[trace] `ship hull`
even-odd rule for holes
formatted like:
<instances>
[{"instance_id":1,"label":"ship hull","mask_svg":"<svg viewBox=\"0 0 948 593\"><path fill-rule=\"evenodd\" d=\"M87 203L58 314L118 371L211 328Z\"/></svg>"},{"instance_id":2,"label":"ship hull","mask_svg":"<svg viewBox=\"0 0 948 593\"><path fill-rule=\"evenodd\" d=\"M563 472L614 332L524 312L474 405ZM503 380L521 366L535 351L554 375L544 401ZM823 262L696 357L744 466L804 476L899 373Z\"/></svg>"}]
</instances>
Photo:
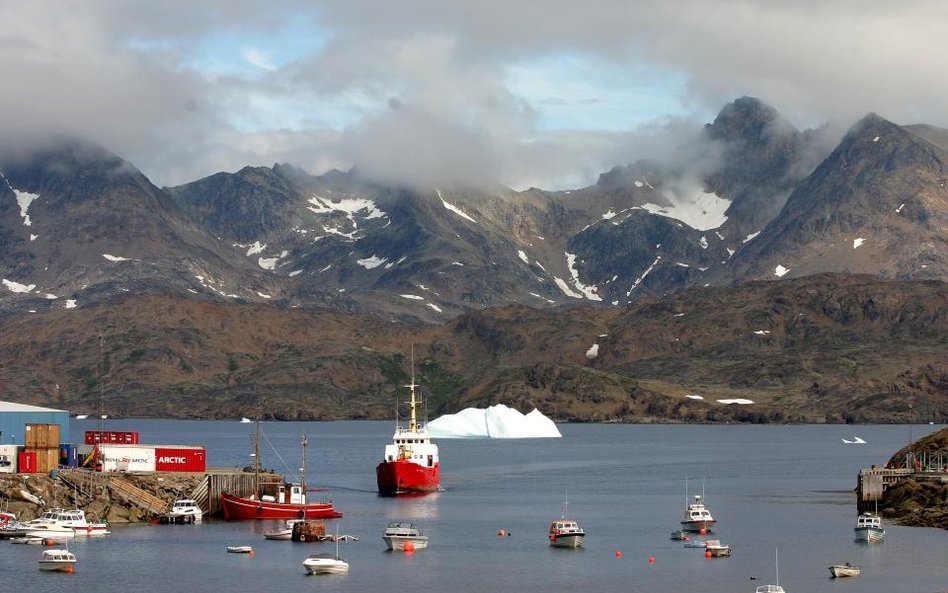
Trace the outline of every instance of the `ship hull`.
<instances>
[{"instance_id":1,"label":"ship hull","mask_svg":"<svg viewBox=\"0 0 948 593\"><path fill-rule=\"evenodd\" d=\"M377 481L379 493L385 495L412 493L424 493L437 491L440 485L439 476L440 465L436 463L431 467L422 466L407 460L398 460L389 462L382 462L377 467Z\"/></svg>"},{"instance_id":2,"label":"ship hull","mask_svg":"<svg viewBox=\"0 0 948 593\"><path fill-rule=\"evenodd\" d=\"M325 502L309 503L305 505L291 504L256 500L237 497L224 492L221 496L222 509L226 520L256 519L289 519L306 518L338 518L343 516L341 512L335 510L331 502Z\"/></svg>"}]
</instances>

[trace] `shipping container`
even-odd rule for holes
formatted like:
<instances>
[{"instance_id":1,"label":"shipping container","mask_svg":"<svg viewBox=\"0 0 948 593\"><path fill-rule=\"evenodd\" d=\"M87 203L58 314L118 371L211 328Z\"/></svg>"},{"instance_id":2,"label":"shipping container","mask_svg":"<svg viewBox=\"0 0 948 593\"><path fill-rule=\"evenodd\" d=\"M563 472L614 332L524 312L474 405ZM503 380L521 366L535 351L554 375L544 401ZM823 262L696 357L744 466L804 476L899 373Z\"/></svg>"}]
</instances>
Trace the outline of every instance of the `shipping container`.
<instances>
[{"instance_id":1,"label":"shipping container","mask_svg":"<svg viewBox=\"0 0 948 593\"><path fill-rule=\"evenodd\" d=\"M27 450L40 449L58 448L60 441L60 425L54 424L27 423L25 426L25 437L24 442Z\"/></svg>"},{"instance_id":2,"label":"shipping container","mask_svg":"<svg viewBox=\"0 0 948 593\"><path fill-rule=\"evenodd\" d=\"M18 473L36 473L36 451L20 451L18 454Z\"/></svg>"},{"instance_id":3,"label":"shipping container","mask_svg":"<svg viewBox=\"0 0 948 593\"><path fill-rule=\"evenodd\" d=\"M90 430L85 432L85 444L89 445L93 445L101 443L110 444L118 444L135 445L139 444L139 433L131 431L116 431Z\"/></svg>"},{"instance_id":4,"label":"shipping container","mask_svg":"<svg viewBox=\"0 0 948 593\"><path fill-rule=\"evenodd\" d=\"M17 457L18 447L15 445L0 445L0 473L17 473Z\"/></svg>"},{"instance_id":5,"label":"shipping container","mask_svg":"<svg viewBox=\"0 0 948 593\"><path fill-rule=\"evenodd\" d=\"M26 451L34 454L36 462L34 473L47 473L59 467L59 447L55 448L26 448Z\"/></svg>"},{"instance_id":6,"label":"shipping container","mask_svg":"<svg viewBox=\"0 0 948 593\"><path fill-rule=\"evenodd\" d=\"M153 445L125 445L98 444L97 469L104 471L127 471L150 472L155 471L155 449Z\"/></svg>"},{"instance_id":7,"label":"shipping container","mask_svg":"<svg viewBox=\"0 0 948 593\"><path fill-rule=\"evenodd\" d=\"M59 465L73 468L78 467L78 450L76 445L68 444L61 444L59 452Z\"/></svg>"},{"instance_id":8,"label":"shipping container","mask_svg":"<svg viewBox=\"0 0 948 593\"><path fill-rule=\"evenodd\" d=\"M180 446L155 446L156 470L163 472L206 472L206 453L204 447Z\"/></svg>"}]
</instances>

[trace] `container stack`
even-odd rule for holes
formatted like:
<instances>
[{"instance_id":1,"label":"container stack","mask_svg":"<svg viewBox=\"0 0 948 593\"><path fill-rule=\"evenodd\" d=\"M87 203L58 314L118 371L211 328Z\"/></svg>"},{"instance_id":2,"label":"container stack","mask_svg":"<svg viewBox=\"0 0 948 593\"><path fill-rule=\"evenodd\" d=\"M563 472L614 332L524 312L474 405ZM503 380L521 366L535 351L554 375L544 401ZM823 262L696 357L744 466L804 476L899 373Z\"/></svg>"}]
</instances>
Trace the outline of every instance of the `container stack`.
<instances>
[{"instance_id":1,"label":"container stack","mask_svg":"<svg viewBox=\"0 0 948 593\"><path fill-rule=\"evenodd\" d=\"M27 468L32 469L32 473L46 473L53 472L59 467L60 424L49 424L27 423L25 427L25 457ZM27 473L26 469L21 465L21 472ZM35 458L35 465L30 467L33 458Z\"/></svg>"}]
</instances>

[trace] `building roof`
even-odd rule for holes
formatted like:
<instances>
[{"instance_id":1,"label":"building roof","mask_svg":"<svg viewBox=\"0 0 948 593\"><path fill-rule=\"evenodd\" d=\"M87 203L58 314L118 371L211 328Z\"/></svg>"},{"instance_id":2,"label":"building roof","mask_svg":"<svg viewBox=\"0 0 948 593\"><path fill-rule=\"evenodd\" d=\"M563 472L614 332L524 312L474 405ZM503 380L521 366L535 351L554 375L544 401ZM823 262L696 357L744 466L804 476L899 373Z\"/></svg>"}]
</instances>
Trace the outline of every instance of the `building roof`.
<instances>
[{"instance_id":1,"label":"building roof","mask_svg":"<svg viewBox=\"0 0 948 593\"><path fill-rule=\"evenodd\" d=\"M69 413L65 410L61 410L11 402L8 402L0 401L0 412L58 412Z\"/></svg>"}]
</instances>

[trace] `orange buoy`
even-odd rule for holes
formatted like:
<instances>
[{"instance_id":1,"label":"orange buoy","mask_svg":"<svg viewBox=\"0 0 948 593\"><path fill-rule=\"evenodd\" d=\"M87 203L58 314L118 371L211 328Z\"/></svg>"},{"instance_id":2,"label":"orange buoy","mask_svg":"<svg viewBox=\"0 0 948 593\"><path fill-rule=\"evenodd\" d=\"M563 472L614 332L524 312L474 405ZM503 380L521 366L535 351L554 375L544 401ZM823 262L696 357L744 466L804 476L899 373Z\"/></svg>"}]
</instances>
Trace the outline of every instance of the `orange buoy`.
<instances>
[{"instance_id":1,"label":"orange buoy","mask_svg":"<svg viewBox=\"0 0 948 593\"><path fill-rule=\"evenodd\" d=\"M414 552L415 548L414 543L411 541L406 541L403 546L403 550L406 552L410 553Z\"/></svg>"},{"instance_id":2,"label":"orange buoy","mask_svg":"<svg viewBox=\"0 0 948 593\"><path fill-rule=\"evenodd\" d=\"M254 552L255 551L251 550L248 552L248 556L252 557L254 556Z\"/></svg>"},{"instance_id":3,"label":"orange buoy","mask_svg":"<svg viewBox=\"0 0 948 593\"><path fill-rule=\"evenodd\" d=\"M700 528L699 530L699 534L702 535L706 535L707 533L707 532L706 528Z\"/></svg>"},{"instance_id":4,"label":"orange buoy","mask_svg":"<svg viewBox=\"0 0 948 593\"><path fill-rule=\"evenodd\" d=\"M621 558L622 556L622 551L620 550L616 550L615 553L615 557L617 558Z\"/></svg>"},{"instance_id":5,"label":"orange buoy","mask_svg":"<svg viewBox=\"0 0 948 593\"><path fill-rule=\"evenodd\" d=\"M655 558L650 556L648 560L649 564L654 564L655 562Z\"/></svg>"},{"instance_id":6,"label":"orange buoy","mask_svg":"<svg viewBox=\"0 0 948 593\"><path fill-rule=\"evenodd\" d=\"M711 552L710 550L706 550L705 553L705 557L707 558L711 558L712 556Z\"/></svg>"},{"instance_id":7,"label":"orange buoy","mask_svg":"<svg viewBox=\"0 0 948 593\"><path fill-rule=\"evenodd\" d=\"M75 566L69 565L67 569L67 573L72 574L73 574L75 570L74 567Z\"/></svg>"},{"instance_id":8,"label":"orange buoy","mask_svg":"<svg viewBox=\"0 0 948 593\"><path fill-rule=\"evenodd\" d=\"M497 535L502 537L506 535L506 531L504 529L500 529L497 534Z\"/></svg>"}]
</instances>

